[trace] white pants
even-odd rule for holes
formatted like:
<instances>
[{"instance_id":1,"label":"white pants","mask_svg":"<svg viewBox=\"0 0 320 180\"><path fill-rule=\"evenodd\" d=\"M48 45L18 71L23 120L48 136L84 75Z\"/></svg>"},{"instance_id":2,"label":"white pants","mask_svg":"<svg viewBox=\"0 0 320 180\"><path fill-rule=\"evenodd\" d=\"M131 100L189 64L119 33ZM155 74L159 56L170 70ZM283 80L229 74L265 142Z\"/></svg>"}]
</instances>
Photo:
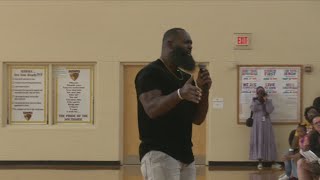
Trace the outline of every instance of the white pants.
<instances>
[{"instance_id":1,"label":"white pants","mask_svg":"<svg viewBox=\"0 0 320 180\"><path fill-rule=\"evenodd\" d=\"M193 162L190 164L184 164L168 155L162 152L158 151L149 151L143 158L141 162L141 171L144 178L144 180L196 180L196 172L195 163Z\"/></svg>"}]
</instances>

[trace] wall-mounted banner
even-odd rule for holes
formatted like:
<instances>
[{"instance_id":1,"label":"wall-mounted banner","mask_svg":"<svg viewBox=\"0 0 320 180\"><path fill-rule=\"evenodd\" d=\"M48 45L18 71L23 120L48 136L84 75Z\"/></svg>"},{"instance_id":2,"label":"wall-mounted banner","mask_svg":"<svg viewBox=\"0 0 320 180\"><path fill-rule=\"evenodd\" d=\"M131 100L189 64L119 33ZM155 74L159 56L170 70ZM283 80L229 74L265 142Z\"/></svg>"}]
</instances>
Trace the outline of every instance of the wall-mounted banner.
<instances>
[{"instance_id":1,"label":"wall-mounted banner","mask_svg":"<svg viewBox=\"0 0 320 180\"><path fill-rule=\"evenodd\" d=\"M256 96L256 88L260 86L264 87L268 95L268 98L272 99L273 104L275 108L274 112L271 114L271 118L272 122L281 123L297 123L301 121L302 116L301 112L302 92L301 88L303 83L301 82L302 76L302 66L298 65L239 65L238 68L238 123L244 123L246 119L250 116L250 107L252 100L252 98Z\"/></svg>"},{"instance_id":2,"label":"wall-mounted banner","mask_svg":"<svg viewBox=\"0 0 320 180\"><path fill-rule=\"evenodd\" d=\"M8 89L9 94L8 98L9 108L9 113L8 124L48 124L47 105L47 96L48 66L22 65L8 65L9 91Z\"/></svg>"}]
</instances>

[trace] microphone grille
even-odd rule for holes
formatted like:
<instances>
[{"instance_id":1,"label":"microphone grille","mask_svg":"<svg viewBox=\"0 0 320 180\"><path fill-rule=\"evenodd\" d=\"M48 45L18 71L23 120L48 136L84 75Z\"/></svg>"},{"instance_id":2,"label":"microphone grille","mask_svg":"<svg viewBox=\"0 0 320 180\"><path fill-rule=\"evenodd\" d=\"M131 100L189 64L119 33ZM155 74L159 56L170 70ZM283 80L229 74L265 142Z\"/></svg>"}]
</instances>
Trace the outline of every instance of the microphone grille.
<instances>
[{"instance_id":1,"label":"microphone grille","mask_svg":"<svg viewBox=\"0 0 320 180\"><path fill-rule=\"evenodd\" d=\"M199 63L198 66L200 69L205 69L206 68L206 64Z\"/></svg>"}]
</instances>

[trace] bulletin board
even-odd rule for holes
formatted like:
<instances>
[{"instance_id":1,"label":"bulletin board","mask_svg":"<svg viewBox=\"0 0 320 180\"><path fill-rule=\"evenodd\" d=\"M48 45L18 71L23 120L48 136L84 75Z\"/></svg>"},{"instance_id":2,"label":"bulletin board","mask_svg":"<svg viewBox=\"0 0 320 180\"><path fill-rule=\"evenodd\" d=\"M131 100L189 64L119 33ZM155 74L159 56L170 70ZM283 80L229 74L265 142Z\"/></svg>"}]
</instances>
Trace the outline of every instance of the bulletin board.
<instances>
[{"instance_id":1,"label":"bulletin board","mask_svg":"<svg viewBox=\"0 0 320 180\"><path fill-rule=\"evenodd\" d=\"M302 65L238 65L237 69L238 79L237 89L238 99L237 97L238 105L238 124L244 124L247 118L250 117L250 106L252 102L253 97L256 97L256 88L260 86L264 87L268 95L268 99L271 99L275 109L270 115L272 123L281 124L296 124L300 122L302 117L302 111L301 107L302 101Z\"/></svg>"}]
</instances>

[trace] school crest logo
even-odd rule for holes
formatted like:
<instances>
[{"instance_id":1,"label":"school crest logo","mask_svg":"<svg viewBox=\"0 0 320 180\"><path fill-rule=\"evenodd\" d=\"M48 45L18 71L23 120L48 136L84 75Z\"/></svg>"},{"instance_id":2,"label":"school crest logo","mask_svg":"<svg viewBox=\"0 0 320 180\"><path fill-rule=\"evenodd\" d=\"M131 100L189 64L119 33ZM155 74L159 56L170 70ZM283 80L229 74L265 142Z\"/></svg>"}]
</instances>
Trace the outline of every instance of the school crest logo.
<instances>
[{"instance_id":1,"label":"school crest logo","mask_svg":"<svg viewBox=\"0 0 320 180\"><path fill-rule=\"evenodd\" d=\"M69 75L72 80L75 81L78 79L80 72L80 70L69 70Z\"/></svg>"},{"instance_id":2,"label":"school crest logo","mask_svg":"<svg viewBox=\"0 0 320 180\"><path fill-rule=\"evenodd\" d=\"M24 118L28 121L31 119L33 112L23 112L24 116Z\"/></svg>"}]
</instances>

